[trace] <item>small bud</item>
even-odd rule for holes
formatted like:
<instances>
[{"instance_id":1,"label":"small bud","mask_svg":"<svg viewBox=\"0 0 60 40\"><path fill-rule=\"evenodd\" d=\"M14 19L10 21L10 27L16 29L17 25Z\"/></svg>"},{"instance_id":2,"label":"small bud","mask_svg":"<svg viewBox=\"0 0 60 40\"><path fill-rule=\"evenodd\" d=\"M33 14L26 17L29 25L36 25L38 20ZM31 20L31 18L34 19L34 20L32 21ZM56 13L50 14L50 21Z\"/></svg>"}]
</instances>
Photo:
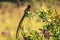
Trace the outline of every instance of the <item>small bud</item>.
<instances>
[{"instance_id":1,"label":"small bud","mask_svg":"<svg viewBox=\"0 0 60 40\"><path fill-rule=\"evenodd\" d=\"M10 34L7 32L2 32L3 37L4 36L8 36Z\"/></svg>"},{"instance_id":2,"label":"small bud","mask_svg":"<svg viewBox=\"0 0 60 40\"><path fill-rule=\"evenodd\" d=\"M41 33L44 34L45 30L40 30Z\"/></svg>"}]
</instances>

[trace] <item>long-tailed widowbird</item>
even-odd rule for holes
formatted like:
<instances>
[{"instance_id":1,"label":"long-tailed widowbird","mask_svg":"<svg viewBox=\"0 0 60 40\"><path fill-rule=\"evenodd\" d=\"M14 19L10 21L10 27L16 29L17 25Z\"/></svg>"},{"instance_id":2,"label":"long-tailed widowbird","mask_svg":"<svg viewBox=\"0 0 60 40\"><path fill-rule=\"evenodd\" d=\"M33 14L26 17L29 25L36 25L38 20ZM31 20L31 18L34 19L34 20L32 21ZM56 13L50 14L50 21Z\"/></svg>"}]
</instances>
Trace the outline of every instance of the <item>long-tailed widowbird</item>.
<instances>
[{"instance_id":1,"label":"long-tailed widowbird","mask_svg":"<svg viewBox=\"0 0 60 40\"><path fill-rule=\"evenodd\" d=\"M30 5L28 5L24 12L24 13L18 25L16 33L16 39L17 39L19 34L18 33L20 27L21 29L21 25L28 11L30 11Z\"/></svg>"}]
</instances>

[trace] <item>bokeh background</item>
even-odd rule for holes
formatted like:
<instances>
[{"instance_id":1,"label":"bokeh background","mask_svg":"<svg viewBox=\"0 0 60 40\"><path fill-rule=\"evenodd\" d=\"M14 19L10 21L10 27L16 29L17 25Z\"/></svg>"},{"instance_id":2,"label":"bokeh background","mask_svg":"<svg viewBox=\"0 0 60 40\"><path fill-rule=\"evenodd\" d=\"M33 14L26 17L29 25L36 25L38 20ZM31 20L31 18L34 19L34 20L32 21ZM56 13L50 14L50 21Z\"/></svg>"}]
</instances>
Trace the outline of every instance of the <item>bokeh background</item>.
<instances>
[{"instance_id":1,"label":"bokeh background","mask_svg":"<svg viewBox=\"0 0 60 40\"><path fill-rule=\"evenodd\" d=\"M21 0L20 2L19 0L0 0L0 40L16 40L16 29L17 29L19 22L23 14L24 14L24 11L29 3L31 5L31 10L32 10L32 12L34 12L34 10L36 10L42 7L45 8L47 7L47 8L53 8L56 9L59 15L60 15L59 13L60 13L60 0ZM34 19L32 19L29 21L29 19L26 18L24 19L23 24L24 26L27 26L28 29L28 26L30 26L29 28L31 28L31 29L37 29L38 27L37 26L42 26L43 25L43 23L37 23L33 21L37 19L37 17L34 17ZM30 22L31 23L31 26L28 23ZM4 34L5 31L5 34ZM40 25L40 24L42 24ZM31 26L33 26L31 27ZM6 35L5 35L6 34Z\"/></svg>"}]
</instances>

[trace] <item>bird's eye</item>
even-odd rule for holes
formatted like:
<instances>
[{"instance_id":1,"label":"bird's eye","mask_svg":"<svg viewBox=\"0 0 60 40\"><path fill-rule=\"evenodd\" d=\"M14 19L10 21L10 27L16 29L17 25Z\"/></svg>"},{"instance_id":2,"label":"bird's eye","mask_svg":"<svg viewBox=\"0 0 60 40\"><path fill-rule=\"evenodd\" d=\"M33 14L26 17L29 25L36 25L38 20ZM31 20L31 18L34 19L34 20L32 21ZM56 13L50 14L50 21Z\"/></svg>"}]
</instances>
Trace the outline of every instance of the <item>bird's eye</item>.
<instances>
[{"instance_id":1,"label":"bird's eye","mask_svg":"<svg viewBox=\"0 0 60 40\"><path fill-rule=\"evenodd\" d=\"M30 5L27 6L30 8Z\"/></svg>"},{"instance_id":2,"label":"bird's eye","mask_svg":"<svg viewBox=\"0 0 60 40\"><path fill-rule=\"evenodd\" d=\"M30 5L28 5L27 9L31 8L30 7Z\"/></svg>"}]
</instances>

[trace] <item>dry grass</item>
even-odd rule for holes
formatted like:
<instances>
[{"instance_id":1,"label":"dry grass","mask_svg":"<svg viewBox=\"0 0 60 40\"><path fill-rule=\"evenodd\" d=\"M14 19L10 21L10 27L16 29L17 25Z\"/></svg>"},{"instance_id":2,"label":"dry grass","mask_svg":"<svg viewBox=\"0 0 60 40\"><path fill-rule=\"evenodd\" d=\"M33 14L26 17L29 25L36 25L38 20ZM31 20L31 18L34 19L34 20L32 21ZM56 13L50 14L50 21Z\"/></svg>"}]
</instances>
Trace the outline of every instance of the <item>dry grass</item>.
<instances>
[{"instance_id":1,"label":"dry grass","mask_svg":"<svg viewBox=\"0 0 60 40\"><path fill-rule=\"evenodd\" d=\"M16 5L17 4L7 3L0 3L2 4L2 8L0 8L0 40L16 40L15 37L16 29L20 20L20 19L22 16L27 5L22 6L18 8ZM39 28L41 26L45 24L45 23L40 22L36 22L37 16L33 17L35 18L28 19L30 18L25 18L22 25L23 26L28 30L31 29L35 30ZM3 35L2 36L2 32L8 32L9 34L9 36L7 37ZM60 12L60 8L59 10L60 7L57 8L58 12Z\"/></svg>"},{"instance_id":2,"label":"dry grass","mask_svg":"<svg viewBox=\"0 0 60 40\"><path fill-rule=\"evenodd\" d=\"M0 40L11 40L15 40L15 37L16 29L20 20L20 19L24 12L23 13L24 9L25 11L26 5L23 6L18 8L16 5L17 4L14 4L6 2L4 3L5 2L1 3L0 4L2 4L2 8L0 8ZM3 35L2 36L2 32L8 32L9 34L8 38ZM4 38L5 39L3 39L3 38Z\"/></svg>"}]
</instances>

